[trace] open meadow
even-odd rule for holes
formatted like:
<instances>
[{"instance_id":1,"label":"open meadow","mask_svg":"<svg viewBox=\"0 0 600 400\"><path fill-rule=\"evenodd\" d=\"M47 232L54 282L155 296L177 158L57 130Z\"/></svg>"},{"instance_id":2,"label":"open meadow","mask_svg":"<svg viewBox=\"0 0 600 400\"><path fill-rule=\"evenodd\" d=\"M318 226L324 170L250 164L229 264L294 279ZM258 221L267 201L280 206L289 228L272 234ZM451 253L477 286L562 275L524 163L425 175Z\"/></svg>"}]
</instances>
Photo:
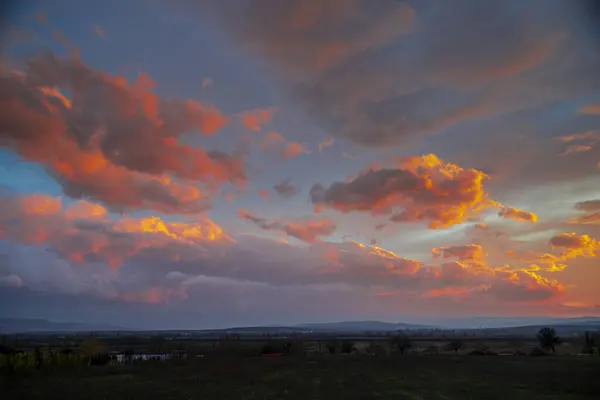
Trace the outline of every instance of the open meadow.
<instances>
[{"instance_id":1,"label":"open meadow","mask_svg":"<svg viewBox=\"0 0 600 400\"><path fill-rule=\"evenodd\" d=\"M84 335L19 337L20 354L4 355L0 376L1 398L16 399L183 399L479 399L597 399L600 394L600 358L595 347L587 354L580 354L585 343L578 339L557 343L554 350L542 351L535 339L519 338L482 338L460 339L447 337L412 339L403 335L385 336L356 341L345 339L295 337L245 340L232 336L200 340L196 339L182 340L154 334L99 337ZM11 337L5 342L16 345L16 337ZM140 355L150 356L163 359L148 360Z\"/></svg>"},{"instance_id":2,"label":"open meadow","mask_svg":"<svg viewBox=\"0 0 600 400\"><path fill-rule=\"evenodd\" d=\"M39 372L2 378L2 398L11 399L147 399L326 399L583 399L597 399L600 392L600 357L551 356L547 357L456 356L448 355L429 356L419 355L387 356L326 356L269 358L251 357L229 357L145 362L131 365L111 365L64 372Z\"/></svg>"}]
</instances>

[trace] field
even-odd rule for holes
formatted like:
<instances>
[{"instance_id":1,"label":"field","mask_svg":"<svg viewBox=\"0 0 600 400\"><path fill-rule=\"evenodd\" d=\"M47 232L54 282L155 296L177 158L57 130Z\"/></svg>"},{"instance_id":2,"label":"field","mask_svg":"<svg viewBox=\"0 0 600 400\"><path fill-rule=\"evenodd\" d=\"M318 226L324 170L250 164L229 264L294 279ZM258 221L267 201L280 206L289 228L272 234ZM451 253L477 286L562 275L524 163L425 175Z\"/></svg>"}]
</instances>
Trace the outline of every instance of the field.
<instances>
[{"instance_id":1,"label":"field","mask_svg":"<svg viewBox=\"0 0 600 400\"><path fill-rule=\"evenodd\" d=\"M210 359L209 358L95 367L64 373L43 373L2 378L3 398L14 399L158 399L346 399L588 399L597 398L600 391L600 357L513 357L491 356L425 356L405 355L388 357L361 356L357 357L332 356L267 358L254 357Z\"/></svg>"},{"instance_id":2,"label":"field","mask_svg":"<svg viewBox=\"0 0 600 400\"><path fill-rule=\"evenodd\" d=\"M2 337L3 349L19 349L19 353L0 355L0 398L19 399L193 399L435 399L600 399L600 358L597 347L587 355L580 355L586 343L581 336L571 337L556 345L555 352L541 351L535 338L527 337L512 338L440 336L374 336L353 341L348 338L295 336L245 339L235 335L204 338L152 333L144 334L127 334L15 335ZM172 358L167 360L136 361L133 355L170 354ZM284 353L282 357L264 358L263 353ZM111 354L130 354L121 361L111 358ZM409 343L404 350L399 347L399 343ZM451 344L459 342L461 348L454 348ZM542 353L533 357L534 349Z\"/></svg>"}]
</instances>

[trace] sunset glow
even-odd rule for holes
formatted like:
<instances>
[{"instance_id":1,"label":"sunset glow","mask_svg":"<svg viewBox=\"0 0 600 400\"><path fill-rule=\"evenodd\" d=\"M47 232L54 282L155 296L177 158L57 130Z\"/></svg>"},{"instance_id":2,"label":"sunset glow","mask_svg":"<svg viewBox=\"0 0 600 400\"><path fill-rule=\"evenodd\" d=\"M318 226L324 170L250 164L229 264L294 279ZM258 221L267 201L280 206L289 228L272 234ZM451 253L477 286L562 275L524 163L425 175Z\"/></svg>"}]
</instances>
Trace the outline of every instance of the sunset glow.
<instances>
[{"instance_id":1,"label":"sunset glow","mask_svg":"<svg viewBox=\"0 0 600 400\"><path fill-rule=\"evenodd\" d=\"M487 2L480 7L458 7L453 2L212 0L197 2L144 2L140 9L111 0L103 4L30 1L7 19L0 56L0 249L0 299L15 305L8 313L38 317L46 312L86 320L94 312L117 325L153 326L153 321L199 327L350 319L389 320L444 316L558 316L597 315L600 311L600 60L580 25L578 10L559 0L532 11L517 1Z\"/></svg>"}]
</instances>

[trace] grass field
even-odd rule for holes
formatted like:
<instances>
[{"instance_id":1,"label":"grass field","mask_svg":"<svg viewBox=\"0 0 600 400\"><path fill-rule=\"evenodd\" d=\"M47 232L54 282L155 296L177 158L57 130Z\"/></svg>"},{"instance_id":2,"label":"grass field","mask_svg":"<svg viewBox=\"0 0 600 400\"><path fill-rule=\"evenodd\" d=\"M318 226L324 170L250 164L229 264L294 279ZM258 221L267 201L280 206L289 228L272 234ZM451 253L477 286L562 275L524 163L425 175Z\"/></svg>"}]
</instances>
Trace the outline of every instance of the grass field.
<instances>
[{"instance_id":1,"label":"grass field","mask_svg":"<svg viewBox=\"0 0 600 400\"><path fill-rule=\"evenodd\" d=\"M238 400L253 399L501 399L598 399L600 394L600 357L556 357L451 356L424 356L406 355L392 357L350 356L287 357L270 359L260 358L208 358L87 368L69 372L49 372L0 377L1 397L7 399L112 399L234 399Z\"/></svg>"}]
</instances>

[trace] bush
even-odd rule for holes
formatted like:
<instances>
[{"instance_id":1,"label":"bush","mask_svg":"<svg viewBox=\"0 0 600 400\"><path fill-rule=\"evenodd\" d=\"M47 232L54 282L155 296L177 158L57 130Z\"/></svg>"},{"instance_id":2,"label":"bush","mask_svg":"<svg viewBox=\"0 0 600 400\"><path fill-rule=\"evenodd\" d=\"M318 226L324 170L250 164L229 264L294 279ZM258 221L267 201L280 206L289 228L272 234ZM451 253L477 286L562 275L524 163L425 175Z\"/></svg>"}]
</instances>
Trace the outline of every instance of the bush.
<instances>
[{"instance_id":1,"label":"bush","mask_svg":"<svg viewBox=\"0 0 600 400\"><path fill-rule=\"evenodd\" d=\"M370 342L368 346L366 347L365 352L369 354L382 355L387 354L386 350L382 344L377 342Z\"/></svg>"},{"instance_id":2,"label":"bush","mask_svg":"<svg viewBox=\"0 0 600 400\"><path fill-rule=\"evenodd\" d=\"M325 344L325 346L326 348L330 354L336 354L340 346L338 341L330 341Z\"/></svg>"},{"instance_id":3,"label":"bush","mask_svg":"<svg viewBox=\"0 0 600 400\"><path fill-rule=\"evenodd\" d=\"M529 354L531 356L547 356L548 354L546 351L539 347L536 347L532 349Z\"/></svg>"},{"instance_id":4,"label":"bush","mask_svg":"<svg viewBox=\"0 0 600 400\"><path fill-rule=\"evenodd\" d=\"M341 353L347 353L349 354L355 351L356 349L354 342L345 340L341 344Z\"/></svg>"},{"instance_id":5,"label":"bush","mask_svg":"<svg viewBox=\"0 0 600 400\"><path fill-rule=\"evenodd\" d=\"M492 351L488 348L486 347L482 347L484 348L476 349L468 353L469 355L482 356L495 356L498 354L497 353Z\"/></svg>"},{"instance_id":6,"label":"bush","mask_svg":"<svg viewBox=\"0 0 600 400\"><path fill-rule=\"evenodd\" d=\"M390 342L392 351L394 352L398 352L403 355L406 351L412 347L412 342L410 338L403 334L399 334L392 337Z\"/></svg>"},{"instance_id":7,"label":"bush","mask_svg":"<svg viewBox=\"0 0 600 400\"><path fill-rule=\"evenodd\" d=\"M282 353L284 352L283 345L280 343L273 342L269 342L269 343L264 344L261 349L261 354L273 354Z\"/></svg>"}]
</instances>

